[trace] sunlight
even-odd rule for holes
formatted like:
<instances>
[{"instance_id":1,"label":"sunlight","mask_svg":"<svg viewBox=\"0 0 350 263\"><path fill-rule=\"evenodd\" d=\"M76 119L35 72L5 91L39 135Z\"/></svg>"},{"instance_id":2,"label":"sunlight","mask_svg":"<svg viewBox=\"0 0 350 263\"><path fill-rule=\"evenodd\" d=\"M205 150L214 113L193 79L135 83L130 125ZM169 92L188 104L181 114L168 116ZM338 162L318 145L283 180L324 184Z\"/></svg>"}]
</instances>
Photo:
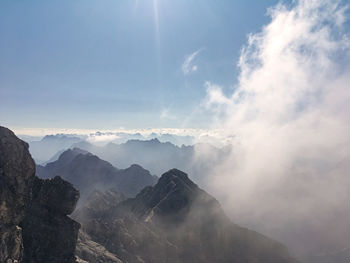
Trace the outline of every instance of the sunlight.
<instances>
[{"instance_id":1,"label":"sunlight","mask_svg":"<svg viewBox=\"0 0 350 263\"><path fill-rule=\"evenodd\" d=\"M159 21L158 4L158 0L153 0L154 19L155 26L156 42L159 47Z\"/></svg>"}]
</instances>

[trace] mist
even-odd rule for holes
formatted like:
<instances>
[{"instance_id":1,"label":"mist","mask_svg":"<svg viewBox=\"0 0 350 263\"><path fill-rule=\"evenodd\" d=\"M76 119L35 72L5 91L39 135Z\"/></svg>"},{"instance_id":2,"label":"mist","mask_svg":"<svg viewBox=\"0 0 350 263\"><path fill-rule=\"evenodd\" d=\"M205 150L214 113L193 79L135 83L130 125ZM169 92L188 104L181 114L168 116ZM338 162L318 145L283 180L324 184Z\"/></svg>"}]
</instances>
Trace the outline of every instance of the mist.
<instances>
[{"instance_id":1,"label":"mist","mask_svg":"<svg viewBox=\"0 0 350 263\"><path fill-rule=\"evenodd\" d=\"M242 49L238 65L240 72L238 80L231 94L225 94L222 87L214 83L206 82L207 95L203 102L206 109L215 113L215 122L212 127L222 130L226 137L235 138L232 142L233 150L227 160L215 168L215 172L206 183L208 190L219 199L234 222L247 226L284 242L292 252L304 259L317 262L320 254L335 253L350 247L349 170L350 172L350 73L349 34L345 30L349 5L341 1L310 1L299 0L290 5L279 4L267 11L272 20L257 33L249 35L247 43ZM208 153L197 151L197 156Z\"/></svg>"}]
</instances>

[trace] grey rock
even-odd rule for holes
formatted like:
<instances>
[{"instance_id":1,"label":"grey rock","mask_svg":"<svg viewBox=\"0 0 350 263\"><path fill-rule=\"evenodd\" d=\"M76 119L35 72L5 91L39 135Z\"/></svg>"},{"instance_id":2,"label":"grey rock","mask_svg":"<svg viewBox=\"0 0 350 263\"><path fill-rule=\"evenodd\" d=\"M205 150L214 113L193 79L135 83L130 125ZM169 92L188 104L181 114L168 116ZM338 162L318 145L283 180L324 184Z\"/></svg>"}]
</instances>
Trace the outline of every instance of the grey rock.
<instances>
[{"instance_id":1,"label":"grey rock","mask_svg":"<svg viewBox=\"0 0 350 263\"><path fill-rule=\"evenodd\" d=\"M110 252L104 247L96 242L92 241L88 234L86 234L82 229L79 233L79 236L76 250L76 254L80 260L84 260L85 262L94 263L123 263L118 257Z\"/></svg>"},{"instance_id":2,"label":"grey rock","mask_svg":"<svg viewBox=\"0 0 350 263\"><path fill-rule=\"evenodd\" d=\"M0 240L1 244L0 253L0 262L5 262L9 260L21 262L23 254L22 229L18 226L25 216L25 212L30 204L32 195L32 186L35 176L35 166L34 162L30 156L28 150L28 144L18 139L13 132L6 128L0 126L0 235Z\"/></svg>"},{"instance_id":3,"label":"grey rock","mask_svg":"<svg viewBox=\"0 0 350 263\"><path fill-rule=\"evenodd\" d=\"M4 262L7 258L7 261L13 262L17 261L18 262L22 260L23 254L22 230L19 226L18 226L12 226L8 227L2 227L0 231L0 256L2 261L0 262Z\"/></svg>"},{"instance_id":4,"label":"grey rock","mask_svg":"<svg viewBox=\"0 0 350 263\"><path fill-rule=\"evenodd\" d=\"M79 198L79 192L73 188L73 186L59 177L56 177L51 180L44 180L40 179L35 176L35 164L28 151L28 144L19 139L8 129L0 126L0 245L0 262L12 263L16 262L35 263L50 262L54 263L75 262L74 252L77 240L77 236L80 225L66 215L72 213Z\"/></svg>"},{"instance_id":5,"label":"grey rock","mask_svg":"<svg viewBox=\"0 0 350 263\"><path fill-rule=\"evenodd\" d=\"M53 177L55 178L44 180L40 180L36 179L33 190L36 195L32 197L42 206L47 207L54 211L55 213L59 213L63 215L67 215L71 214L74 210L76 205L79 198L79 191L74 188L70 183L64 180L58 176Z\"/></svg>"},{"instance_id":6,"label":"grey rock","mask_svg":"<svg viewBox=\"0 0 350 263\"><path fill-rule=\"evenodd\" d=\"M25 211L31 199L31 188L35 175L35 165L28 151L28 144L17 138L11 130L0 126L0 203L0 219L1 225L7 224L16 225L22 220Z\"/></svg>"}]
</instances>

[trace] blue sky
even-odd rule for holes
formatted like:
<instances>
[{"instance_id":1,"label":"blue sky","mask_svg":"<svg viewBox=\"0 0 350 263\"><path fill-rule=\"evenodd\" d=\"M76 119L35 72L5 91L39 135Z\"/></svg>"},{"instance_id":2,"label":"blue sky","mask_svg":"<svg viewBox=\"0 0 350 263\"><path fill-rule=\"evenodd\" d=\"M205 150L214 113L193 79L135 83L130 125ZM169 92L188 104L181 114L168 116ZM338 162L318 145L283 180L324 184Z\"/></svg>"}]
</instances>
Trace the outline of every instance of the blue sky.
<instances>
[{"instance_id":1,"label":"blue sky","mask_svg":"<svg viewBox=\"0 0 350 263\"><path fill-rule=\"evenodd\" d=\"M10 127L27 127L100 129L129 128L207 128L210 122L206 115L199 115L187 122L183 121L196 110L205 96L205 81L209 81L225 87L224 92L230 92L235 83L237 75L237 61L241 48L246 42L248 33L258 32L270 19L266 14L266 9L278 1L253 0L221 1L193 0L160 0L156 1L126 0L73 0L47 1L1 0L0 5L0 124ZM183 66L187 58L190 62L186 71Z\"/></svg>"}]
</instances>

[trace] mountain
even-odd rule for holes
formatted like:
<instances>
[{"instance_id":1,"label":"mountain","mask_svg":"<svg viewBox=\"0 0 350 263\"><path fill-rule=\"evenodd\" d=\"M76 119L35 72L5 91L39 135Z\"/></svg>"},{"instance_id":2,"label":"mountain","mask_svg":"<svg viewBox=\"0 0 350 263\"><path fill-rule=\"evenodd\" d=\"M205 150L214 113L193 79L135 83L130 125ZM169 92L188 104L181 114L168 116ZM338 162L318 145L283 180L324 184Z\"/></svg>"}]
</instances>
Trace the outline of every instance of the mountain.
<instances>
[{"instance_id":1,"label":"mountain","mask_svg":"<svg viewBox=\"0 0 350 263\"><path fill-rule=\"evenodd\" d=\"M78 137L62 134L58 134L56 135L47 135L43 137L40 141L32 141L28 142L29 144L29 149L32 156L37 164L40 164L46 162L52 158L56 153L60 151L65 150L75 143L82 141L82 139Z\"/></svg>"},{"instance_id":2,"label":"mountain","mask_svg":"<svg viewBox=\"0 0 350 263\"><path fill-rule=\"evenodd\" d=\"M192 179L196 180L200 185L204 185L208 176L212 174L215 167L224 162L229 155L231 148L217 148L209 144L197 144L189 146L177 146L169 142L161 142L157 139L149 140L130 140L125 143L120 144L110 143L104 146L96 146L85 141L74 144L72 147L77 147L88 151L94 154L116 166L123 168L128 167L135 162L148 170L153 174L160 175L172 168L175 167L192 175Z\"/></svg>"},{"instance_id":3,"label":"mountain","mask_svg":"<svg viewBox=\"0 0 350 263\"><path fill-rule=\"evenodd\" d=\"M79 197L79 192L69 183L57 176L50 180L43 180L35 176L35 164L28 151L28 144L16 137L13 132L6 128L0 126L0 240L0 262L8 262L42 263L46 262L59 263L65 262L70 263L75 262L75 250L78 232L80 224L68 217L74 210Z\"/></svg>"},{"instance_id":4,"label":"mountain","mask_svg":"<svg viewBox=\"0 0 350 263\"><path fill-rule=\"evenodd\" d=\"M180 146L184 144L186 145L190 145L194 144L195 140L195 136L184 135L180 135L168 133L151 133L147 135L139 133L121 132L95 132L85 136L78 136L88 140L98 145L104 145L107 143L111 142L119 144L127 142L129 140L148 140L157 138L162 142L169 142L176 145Z\"/></svg>"},{"instance_id":5,"label":"mountain","mask_svg":"<svg viewBox=\"0 0 350 263\"><path fill-rule=\"evenodd\" d=\"M173 144L178 146L185 145L193 145L195 142L195 138L194 136L184 135L179 135L167 133L161 134L156 133L152 133L147 136L147 139L157 139L162 142L169 142Z\"/></svg>"},{"instance_id":6,"label":"mountain","mask_svg":"<svg viewBox=\"0 0 350 263\"><path fill-rule=\"evenodd\" d=\"M44 137L42 136L37 136L27 135L23 135L17 134L17 137L22 140L26 142L37 141L41 140Z\"/></svg>"},{"instance_id":7,"label":"mountain","mask_svg":"<svg viewBox=\"0 0 350 263\"><path fill-rule=\"evenodd\" d=\"M287 250L283 245L256 232L235 225L228 219L217 201L191 181L186 174L176 169L173 169L163 174L156 185L144 188L136 197L120 202L111 202L106 207L103 195L97 195L94 202L97 207L101 201L103 209L95 213L76 214L75 218L82 223L82 234L88 238L78 244L77 252L82 260L87 260L87 256L81 253L80 247L84 247L84 242L97 244L103 248L109 255L113 255L118 261L131 263L138 262L151 263L166 262L170 263L177 262L203 263L216 262L222 263L231 262L260 263L296 263L297 261L290 256Z\"/></svg>"},{"instance_id":8,"label":"mountain","mask_svg":"<svg viewBox=\"0 0 350 263\"><path fill-rule=\"evenodd\" d=\"M169 142L177 146L186 145L193 145L196 139L192 136L185 136L167 133L165 134L152 133L146 136L139 133L115 132L97 132L84 135L66 134L47 135L43 137L23 135L19 137L30 144L30 152L37 164L45 164L57 160L61 153L69 148L74 144L79 142L86 141L89 145L89 142L93 142L94 145L103 146L109 143L121 144L131 140L147 140L156 139L162 142Z\"/></svg>"},{"instance_id":9,"label":"mountain","mask_svg":"<svg viewBox=\"0 0 350 263\"><path fill-rule=\"evenodd\" d=\"M37 175L41 178L50 178L56 175L59 175L66 180L72 183L81 193L81 200L84 201L88 194L95 190L104 190L112 188L120 192L129 197L135 196L138 192L146 186L152 185L156 183L157 178L144 169L140 166L134 164L126 169L118 169L109 163L86 151L78 148L72 148L74 149L69 149L62 153L57 161L46 164L46 166L37 165Z\"/></svg>"}]
</instances>

